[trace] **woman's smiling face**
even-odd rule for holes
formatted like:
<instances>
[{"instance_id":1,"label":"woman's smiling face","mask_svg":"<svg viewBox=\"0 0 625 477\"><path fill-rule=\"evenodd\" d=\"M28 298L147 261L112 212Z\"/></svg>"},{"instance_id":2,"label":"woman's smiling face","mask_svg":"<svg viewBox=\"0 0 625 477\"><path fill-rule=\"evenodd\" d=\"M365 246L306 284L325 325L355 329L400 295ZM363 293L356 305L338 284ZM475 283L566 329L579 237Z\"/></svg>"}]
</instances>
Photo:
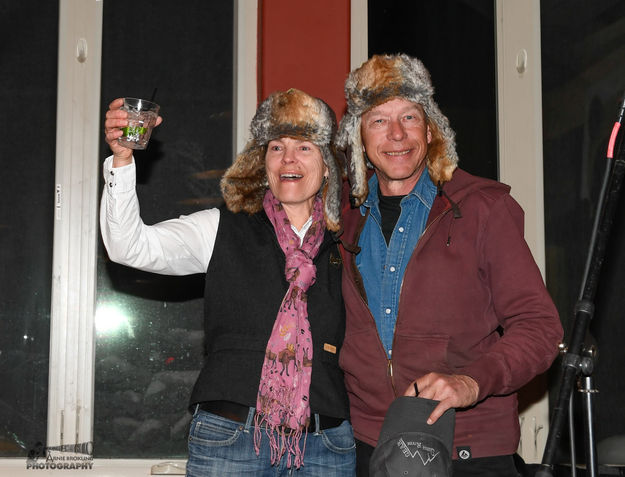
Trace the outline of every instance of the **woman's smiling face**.
<instances>
[{"instance_id":1,"label":"woman's smiling face","mask_svg":"<svg viewBox=\"0 0 625 477\"><path fill-rule=\"evenodd\" d=\"M283 205L288 212L297 209L301 213L305 213L307 218L311 214L315 196L320 189L327 170L320 150L318 146L309 141L285 137L281 137L268 143L265 159L265 165L269 187L273 194Z\"/></svg>"}]
</instances>

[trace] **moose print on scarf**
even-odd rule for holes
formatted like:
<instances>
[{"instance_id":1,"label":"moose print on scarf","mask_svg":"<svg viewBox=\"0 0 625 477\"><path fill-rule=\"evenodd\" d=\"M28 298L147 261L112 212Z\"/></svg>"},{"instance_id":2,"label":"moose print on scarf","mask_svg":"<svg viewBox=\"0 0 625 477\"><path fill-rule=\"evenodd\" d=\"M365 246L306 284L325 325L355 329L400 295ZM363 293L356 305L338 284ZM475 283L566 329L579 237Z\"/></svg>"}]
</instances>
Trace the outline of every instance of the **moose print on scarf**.
<instances>
[{"instance_id":1,"label":"moose print on scarf","mask_svg":"<svg viewBox=\"0 0 625 477\"><path fill-rule=\"evenodd\" d=\"M286 375L289 376L288 367L290 362L295 360L295 349L293 343L288 343L286 348L282 350L278 353L278 360L282 365L282 369L280 373L282 375L286 370Z\"/></svg>"}]
</instances>

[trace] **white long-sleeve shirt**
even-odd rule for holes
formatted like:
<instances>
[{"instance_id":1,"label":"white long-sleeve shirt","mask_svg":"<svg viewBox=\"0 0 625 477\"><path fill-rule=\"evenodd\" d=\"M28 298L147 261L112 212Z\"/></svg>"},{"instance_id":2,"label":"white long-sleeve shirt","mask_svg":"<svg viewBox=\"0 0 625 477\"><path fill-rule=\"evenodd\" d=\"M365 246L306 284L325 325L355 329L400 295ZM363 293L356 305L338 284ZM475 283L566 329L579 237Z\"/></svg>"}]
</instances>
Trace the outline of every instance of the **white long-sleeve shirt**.
<instances>
[{"instance_id":1,"label":"white long-sleeve shirt","mask_svg":"<svg viewBox=\"0 0 625 477\"><path fill-rule=\"evenodd\" d=\"M213 252L220 216L219 208L207 209L152 225L145 225L140 216L140 209L136 191L136 169L135 162L123 167L113 168L112 163L114 157L110 156L104 161L103 170L105 183L100 210L100 224L102 237L110 260L145 271L170 275L183 275L206 272ZM300 230L292 228L302 241L312 222L311 217Z\"/></svg>"},{"instance_id":2,"label":"white long-sleeve shirt","mask_svg":"<svg viewBox=\"0 0 625 477\"><path fill-rule=\"evenodd\" d=\"M141 218L138 199L136 193L136 167L134 161L129 165L117 168L112 168L112 156L105 160L103 167L105 183L100 210L100 223L102 237L109 256L112 261L146 271L171 275L183 275L206 272L213 250L219 223L219 210L214 208L204 210L185 216L151 225L145 225Z\"/></svg>"}]
</instances>

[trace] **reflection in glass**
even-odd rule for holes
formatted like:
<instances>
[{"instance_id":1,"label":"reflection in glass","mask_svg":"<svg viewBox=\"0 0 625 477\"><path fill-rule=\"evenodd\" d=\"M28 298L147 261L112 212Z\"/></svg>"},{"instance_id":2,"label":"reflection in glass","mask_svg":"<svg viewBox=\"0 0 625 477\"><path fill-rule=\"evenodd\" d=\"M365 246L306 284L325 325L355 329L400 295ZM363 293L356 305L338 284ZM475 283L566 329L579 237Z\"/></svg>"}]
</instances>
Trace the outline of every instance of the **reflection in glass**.
<instances>
[{"instance_id":1,"label":"reflection in glass","mask_svg":"<svg viewBox=\"0 0 625 477\"><path fill-rule=\"evenodd\" d=\"M591 2L575 0L563 8L561 2L541 1L541 28L545 217L547 286L559 310L568 337L573 326L574 306L578 299L602 177L605 171L607 144L618 110L619 100L625 92L625 2L618 0L598 0ZM595 394L595 437L597 442L614 435L625 435L625 408L622 404L622 397L625 392L623 342L625 338L625 295L623 289L625 262L625 193L622 192L599 281L595 314L590 329L592 340L598 347L599 356L593 376L599 393ZM580 413L577 425L578 449L582 454L584 433ZM562 437L565 447L568 436Z\"/></svg>"},{"instance_id":2,"label":"reflection in glass","mask_svg":"<svg viewBox=\"0 0 625 477\"><path fill-rule=\"evenodd\" d=\"M2 106L0 117L0 155L2 166L0 185L3 199L0 210L0 457L25 457L38 442L45 446L47 423L48 378L54 209L56 89L57 83L58 2L0 0L2 39L0 77L0 95Z\"/></svg>"},{"instance_id":3,"label":"reflection in glass","mask_svg":"<svg viewBox=\"0 0 625 477\"><path fill-rule=\"evenodd\" d=\"M135 338L130 322L129 318L127 313L117 305L104 303L99 303L95 313L95 320L96 336L103 338L110 337L115 335L124 334L131 338Z\"/></svg>"},{"instance_id":4,"label":"reflection in glass","mask_svg":"<svg viewBox=\"0 0 625 477\"><path fill-rule=\"evenodd\" d=\"M232 161L232 75L233 2L226 0L210 2L199 0L185 2L182 9L166 0L133 2L107 0L104 4L102 95L102 119L111 100L120 96L150 97L156 87L164 123L156 128L146 151L135 151L139 200L143 220L150 224L220 204L219 178ZM188 426L191 416L187 409L189 396L203 360L203 304L204 276L171 277L142 272L110 262L101 243L98 252L96 334L94 452L96 457L117 458L161 458L186 457ZM101 149L101 160L111 153L103 141Z\"/></svg>"}]
</instances>

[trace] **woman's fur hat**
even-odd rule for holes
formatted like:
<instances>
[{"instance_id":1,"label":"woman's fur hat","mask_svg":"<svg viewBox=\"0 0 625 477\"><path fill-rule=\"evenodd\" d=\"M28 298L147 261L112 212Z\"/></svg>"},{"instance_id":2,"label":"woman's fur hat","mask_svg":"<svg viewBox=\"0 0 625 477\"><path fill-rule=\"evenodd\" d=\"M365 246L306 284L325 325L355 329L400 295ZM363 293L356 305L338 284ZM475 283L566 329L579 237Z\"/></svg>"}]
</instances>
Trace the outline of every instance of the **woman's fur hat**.
<instances>
[{"instance_id":1,"label":"woman's fur hat","mask_svg":"<svg viewBox=\"0 0 625 477\"><path fill-rule=\"evenodd\" d=\"M221 181L221 191L228 209L236 213L242 211L252 214L263 209L263 198L268 186L265 164L266 145L272 140L281 137L288 137L310 141L319 147L329 174L328 180L322 187L322 195L324 202L324 212L327 229L335 231L340 230L340 198L343 173L341 165L337 160L333 141L336 133L337 125L335 114L325 102L296 89L291 89L283 92L274 92L260 104L250 126L251 138L244 149L225 173Z\"/></svg>"},{"instance_id":2,"label":"woman's fur hat","mask_svg":"<svg viewBox=\"0 0 625 477\"><path fill-rule=\"evenodd\" d=\"M337 147L347 152L348 162L348 172L354 204L359 206L366 199L368 192L366 169L371 166L363 150L361 134L361 118L363 114L373 108L394 98L404 98L423 107L433 137L428 147L427 164L431 179L437 185L449 181L457 165L458 159L455 147L455 134L449 125L449 121L442 113L433 99L434 92L429 73L421 61L404 54L397 55L375 55L349 74L345 84L345 92L347 103L347 113L341 120L336 141Z\"/></svg>"}]
</instances>

